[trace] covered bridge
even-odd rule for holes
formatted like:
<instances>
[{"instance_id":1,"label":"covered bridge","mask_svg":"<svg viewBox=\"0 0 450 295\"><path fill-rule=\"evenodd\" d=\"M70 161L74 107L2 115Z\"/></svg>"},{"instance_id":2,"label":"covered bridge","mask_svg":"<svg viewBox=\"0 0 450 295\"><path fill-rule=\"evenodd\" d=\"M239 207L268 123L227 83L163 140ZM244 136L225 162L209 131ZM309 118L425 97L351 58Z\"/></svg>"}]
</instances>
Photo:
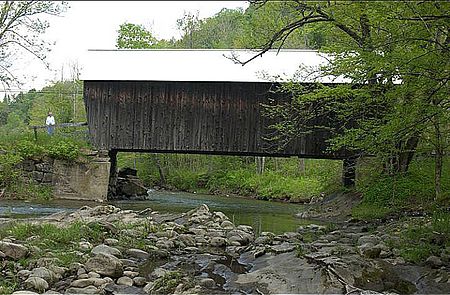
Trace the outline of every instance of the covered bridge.
<instances>
[{"instance_id":1,"label":"covered bridge","mask_svg":"<svg viewBox=\"0 0 450 295\"><path fill-rule=\"evenodd\" d=\"M281 156L295 156L313 158L345 159L349 155L344 151L331 153L326 150L329 133L322 131L313 132L295 139L287 146L282 149L264 139L268 134L270 121L262 115L263 109L262 104L268 104L270 98L275 98L274 102L288 100L289 96L271 92L278 83L293 77L300 67L317 67L327 62L318 52L309 50L292 50L270 51L244 66L235 62L232 57L245 60L258 53L247 50L186 50L89 50L83 61L84 98L87 112L89 131L94 145L98 148L114 152L122 151L211 154L228 155ZM344 79L333 77L322 77L319 81L325 83L342 83ZM312 77L304 77L297 81L304 84L318 81Z\"/></svg>"}]
</instances>

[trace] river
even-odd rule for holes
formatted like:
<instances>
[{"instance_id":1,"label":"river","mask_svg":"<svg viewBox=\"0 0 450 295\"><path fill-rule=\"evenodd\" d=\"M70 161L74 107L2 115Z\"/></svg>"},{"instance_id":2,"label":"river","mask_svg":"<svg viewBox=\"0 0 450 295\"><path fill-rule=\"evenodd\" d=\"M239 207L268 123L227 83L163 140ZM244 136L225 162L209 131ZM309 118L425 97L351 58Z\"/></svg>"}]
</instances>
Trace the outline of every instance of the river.
<instances>
[{"instance_id":1,"label":"river","mask_svg":"<svg viewBox=\"0 0 450 295\"><path fill-rule=\"evenodd\" d=\"M240 197L231 197L188 193L184 192L156 191L150 191L148 200L142 201L112 201L107 202L122 209L142 210L149 207L153 210L165 213L175 213L184 212L197 207L205 203L212 211L221 211L227 215L236 225L243 224L252 226L257 234L263 231L270 231L277 234L288 231L294 231L301 225L307 224L307 221L296 218L295 214L305 209L303 205L257 200ZM37 202L29 202L13 200L2 200L0 203L0 217L5 218L14 218L35 217L47 215L63 211L73 211L85 205L93 207L100 204L92 202L65 200L56 200Z\"/></svg>"}]
</instances>

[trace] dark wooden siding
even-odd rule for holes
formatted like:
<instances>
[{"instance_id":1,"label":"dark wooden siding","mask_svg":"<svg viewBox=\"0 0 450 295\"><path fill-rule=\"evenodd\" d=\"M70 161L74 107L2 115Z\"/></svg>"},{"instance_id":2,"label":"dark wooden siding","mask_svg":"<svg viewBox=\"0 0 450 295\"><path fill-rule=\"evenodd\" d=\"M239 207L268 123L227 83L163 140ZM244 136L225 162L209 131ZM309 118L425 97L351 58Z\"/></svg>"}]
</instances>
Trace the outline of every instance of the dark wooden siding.
<instances>
[{"instance_id":1,"label":"dark wooden siding","mask_svg":"<svg viewBox=\"0 0 450 295\"><path fill-rule=\"evenodd\" d=\"M262 139L267 133L268 119L262 116L261 103L268 103L272 83L226 82L178 82L156 81L84 81L84 97L86 105L90 134L95 146L101 149L115 150L221 154L248 155L270 155L287 156L294 155L321 158L343 158L343 154L330 154L326 152L326 144L327 134L319 132L309 134L295 140L282 151L278 151Z\"/></svg>"}]
</instances>

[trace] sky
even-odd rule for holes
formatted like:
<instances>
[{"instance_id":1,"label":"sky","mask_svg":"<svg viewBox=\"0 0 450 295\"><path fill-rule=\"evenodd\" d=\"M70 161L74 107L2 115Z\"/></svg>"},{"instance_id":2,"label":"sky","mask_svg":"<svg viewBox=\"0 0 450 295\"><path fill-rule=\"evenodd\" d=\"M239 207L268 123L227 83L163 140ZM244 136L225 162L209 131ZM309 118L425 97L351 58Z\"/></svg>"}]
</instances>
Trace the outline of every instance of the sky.
<instances>
[{"instance_id":1,"label":"sky","mask_svg":"<svg viewBox=\"0 0 450 295\"><path fill-rule=\"evenodd\" d=\"M168 39L172 37L179 38L180 34L176 28L176 20L183 16L184 12L199 12L199 18L209 17L217 13L223 8L236 8L241 7L245 9L249 4L244 1L68 1L69 7L62 17L55 17L49 18L50 26L43 37L45 40L56 43L51 47L52 51L46 56L50 69L46 68L41 62L34 59L25 60L16 71L20 71L20 76L26 76L25 83L19 88L27 90L32 88L39 89L70 74L70 65L78 63L81 55L89 49L111 49L115 48L117 33L120 24L127 22L141 24L153 31L155 37Z\"/></svg>"}]
</instances>

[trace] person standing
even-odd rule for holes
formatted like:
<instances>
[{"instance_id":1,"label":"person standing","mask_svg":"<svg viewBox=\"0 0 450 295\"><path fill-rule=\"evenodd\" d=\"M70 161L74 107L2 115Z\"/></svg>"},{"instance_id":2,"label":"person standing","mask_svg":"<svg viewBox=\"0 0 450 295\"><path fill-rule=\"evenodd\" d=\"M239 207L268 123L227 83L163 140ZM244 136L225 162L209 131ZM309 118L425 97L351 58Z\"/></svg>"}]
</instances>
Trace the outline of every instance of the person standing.
<instances>
[{"instance_id":1,"label":"person standing","mask_svg":"<svg viewBox=\"0 0 450 295\"><path fill-rule=\"evenodd\" d=\"M55 123L55 119L52 113L53 112L49 112L47 117L46 120L47 131L49 135L53 135L54 131Z\"/></svg>"}]
</instances>

